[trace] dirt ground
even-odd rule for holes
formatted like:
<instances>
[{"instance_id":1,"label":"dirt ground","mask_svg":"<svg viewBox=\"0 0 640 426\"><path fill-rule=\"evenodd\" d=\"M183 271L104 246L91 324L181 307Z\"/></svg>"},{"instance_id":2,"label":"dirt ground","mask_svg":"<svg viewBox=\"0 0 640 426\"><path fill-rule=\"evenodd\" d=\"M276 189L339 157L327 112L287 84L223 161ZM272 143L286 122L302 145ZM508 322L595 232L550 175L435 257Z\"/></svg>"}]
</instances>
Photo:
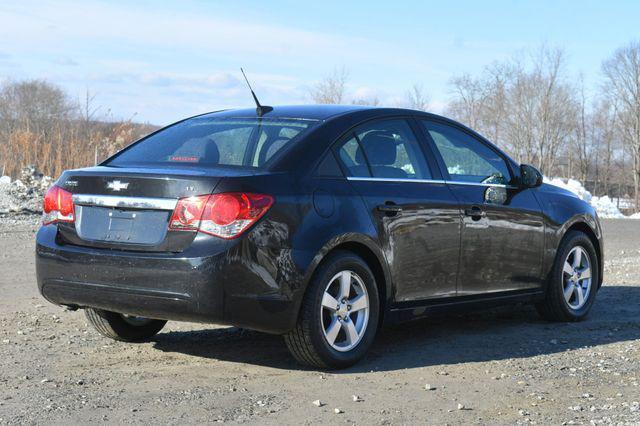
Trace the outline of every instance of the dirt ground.
<instances>
[{"instance_id":1,"label":"dirt ground","mask_svg":"<svg viewBox=\"0 0 640 426\"><path fill-rule=\"evenodd\" d=\"M530 306L516 306L488 312L426 320L384 330L363 362L348 370L328 373L304 369L295 364L280 337L230 328L170 322L163 332L150 342L138 344L117 343L101 337L88 325L82 312L67 312L46 302L37 293L34 272L34 225L24 221L11 223L4 219L0 227L0 424L71 423L91 422L172 424L213 422L254 423L460 424L465 423L506 424L526 423L549 424L640 424L640 220L604 220L606 251L605 284L587 321L575 324L557 324L541 321ZM317 407L313 401L320 400L324 405Z\"/></svg>"}]
</instances>

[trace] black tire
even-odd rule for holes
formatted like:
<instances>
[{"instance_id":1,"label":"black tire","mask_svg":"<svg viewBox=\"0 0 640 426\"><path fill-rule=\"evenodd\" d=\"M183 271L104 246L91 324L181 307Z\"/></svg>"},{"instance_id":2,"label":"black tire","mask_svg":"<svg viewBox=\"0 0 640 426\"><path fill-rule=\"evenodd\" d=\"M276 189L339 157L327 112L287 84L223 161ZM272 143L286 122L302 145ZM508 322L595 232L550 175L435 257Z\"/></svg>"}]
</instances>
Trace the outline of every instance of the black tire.
<instances>
[{"instance_id":1,"label":"black tire","mask_svg":"<svg viewBox=\"0 0 640 426\"><path fill-rule=\"evenodd\" d=\"M345 251L337 251L325 260L315 273L306 291L295 328L284 336L287 347L298 362L307 366L324 369L339 369L348 367L359 361L365 354L373 342L378 328L380 303L375 278L369 267L363 259L351 252ZM344 352L334 349L326 340L322 326L321 312L321 303L325 289L335 275L342 271L354 271L365 285L369 299L369 311L368 322L360 339L354 348Z\"/></svg>"},{"instance_id":2,"label":"black tire","mask_svg":"<svg viewBox=\"0 0 640 426\"><path fill-rule=\"evenodd\" d=\"M546 320L561 322L571 322L580 321L586 318L595 300L598 288L599 278L599 260L592 242L588 236L584 233L579 231L569 231L562 240L558 249L552 270L548 281L544 300L536 304L536 308L541 317ZM591 286L590 291L583 306L578 309L572 309L566 301L563 293L564 285L564 279L563 266L572 249L579 246L583 248L588 255L591 268Z\"/></svg>"},{"instance_id":3,"label":"black tire","mask_svg":"<svg viewBox=\"0 0 640 426\"><path fill-rule=\"evenodd\" d=\"M108 311L90 308L86 308L85 313L86 317L91 325L103 336L119 341L130 342L136 342L143 341L152 337L158 333L165 325L167 321L163 320L149 319L142 321L140 325L135 325L124 318L122 314Z\"/></svg>"}]
</instances>

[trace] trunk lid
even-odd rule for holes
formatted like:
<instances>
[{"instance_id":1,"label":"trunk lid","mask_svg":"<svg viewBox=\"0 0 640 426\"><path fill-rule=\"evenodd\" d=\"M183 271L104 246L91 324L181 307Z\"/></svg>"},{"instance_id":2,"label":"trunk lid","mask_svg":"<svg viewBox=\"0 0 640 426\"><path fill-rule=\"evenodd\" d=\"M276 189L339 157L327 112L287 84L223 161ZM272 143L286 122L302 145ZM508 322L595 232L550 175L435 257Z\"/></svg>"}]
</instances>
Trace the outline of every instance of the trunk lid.
<instances>
[{"instance_id":1,"label":"trunk lid","mask_svg":"<svg viewBox=\"0 0 640 426\"><path fill-rule=\"evenodd\" d=\"M255 171L223 168L199 168L189 167L179 168L169 167L161 169L143 168L98 167L67 171L59 178L58 185L73 194L75 210L75 223L59 223L58 228L64 242L83 246L141 251L179 252L184 250L195 238L196 233L188 231L168 231L169 220L179 198L213 193L221 179L232 176L253 175Z\"/></svg>"}]
</instances>

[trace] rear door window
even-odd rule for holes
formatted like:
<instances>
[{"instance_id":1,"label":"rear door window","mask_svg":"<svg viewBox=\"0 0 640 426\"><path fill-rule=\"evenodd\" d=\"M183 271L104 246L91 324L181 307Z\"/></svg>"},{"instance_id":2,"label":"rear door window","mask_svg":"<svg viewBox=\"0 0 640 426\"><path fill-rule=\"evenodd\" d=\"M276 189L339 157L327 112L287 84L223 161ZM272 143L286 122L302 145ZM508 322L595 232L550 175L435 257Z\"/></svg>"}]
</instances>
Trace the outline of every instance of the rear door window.
<instances>
[{"instance_id":1,"label":"rear door window","mask_svg":"<svg viewBox=\"0 0 640 426\"><path fill-rule=\"evenodd\" d=\"M338 145L337 150L338 156L351 177L369 177L391 179L431 179L432 175L428 167L416 137L407 122L401 119L394 119L368 123L358 127L347 136L345 141Z\"/></svg>"},{"instance_id":2,"label":"rear door window","mask_svg":"<svg viewBox=\"0 0 640 426\"><path fill-rule=\"evenodd\" d=\"M170 126L142 140L117 154L105 162L105 165L118 166L157 165L157 166L174 164L208 166L239 166L261 168L282 149L289 144L301 138L308 129L317 123L313 120L256 118L238 119L225 118L197 117Z\"/></svg>"},{"instance_id":3,"label":"rear door window","mask_svg":"<svg viewBox=\"0 0 640 426\"><path fill-rule=\"evenodd\" d=\"M353 134L343 143L342 143L338 150L338 156L347 170L348 176L357 177L371 177L369 166L361 153L359 144L354 134Z\"/></svg>"}]
</instances>

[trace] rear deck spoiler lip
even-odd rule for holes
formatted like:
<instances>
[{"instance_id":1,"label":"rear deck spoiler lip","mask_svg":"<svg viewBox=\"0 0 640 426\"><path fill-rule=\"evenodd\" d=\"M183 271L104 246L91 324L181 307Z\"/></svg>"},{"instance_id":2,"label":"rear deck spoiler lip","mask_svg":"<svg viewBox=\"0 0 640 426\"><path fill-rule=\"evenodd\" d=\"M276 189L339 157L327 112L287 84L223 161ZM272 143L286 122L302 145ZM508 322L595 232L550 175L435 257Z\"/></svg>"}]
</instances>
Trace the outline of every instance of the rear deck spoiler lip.
<instances>
[{"instance_id":1,"label":"rear deck spoiler lip","mask_svg":"<svg viewBox=\"0 0 640 426\"><path fill-rule=\"evenodd\" d=\"M164 210L173 211L177 204L178 198L159 198L137 197L105 195L83 194L73 194L72 198L74 204L79 205L136 209L143 209Z\"/></svg>"}]
</instances>

